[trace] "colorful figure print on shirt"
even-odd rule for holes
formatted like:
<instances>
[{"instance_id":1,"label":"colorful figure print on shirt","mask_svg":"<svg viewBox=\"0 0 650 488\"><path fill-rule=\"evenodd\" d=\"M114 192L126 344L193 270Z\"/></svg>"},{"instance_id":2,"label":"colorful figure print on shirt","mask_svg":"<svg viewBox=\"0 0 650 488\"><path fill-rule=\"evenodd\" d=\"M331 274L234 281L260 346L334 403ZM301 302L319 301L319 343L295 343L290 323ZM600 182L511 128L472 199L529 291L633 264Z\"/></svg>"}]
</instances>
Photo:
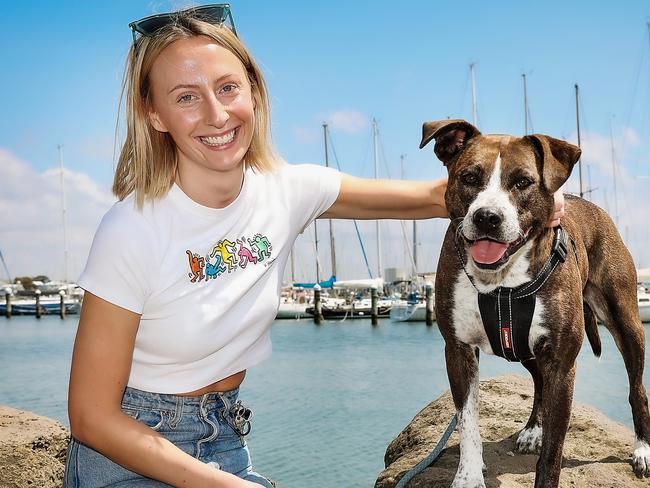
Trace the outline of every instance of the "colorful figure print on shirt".
<instances>
[{"instance_id":1,"label":"colorful figure print on shirt","mask_svg":"<svg viewBox=\"0 0 650 488\"><path fill-rule=\"evenodd\" d=\"M216 279L219 275L224 273L228 269L223 265L221 255L217 253L215 263L210 263L209 256L206 256L205 263L206 261L205 275L206 273L206 281L210 279Z\"/></svg>"},{"instance_id":2,"label":"colorful figure print on shirt","mask_svg":"<svg viewBox=\"0 0 650 488\"><path fill-rule=\"evenodd\" d=\"M212 251L204 257L188 249L186 252L189 258L190 273L188 275L192 283L214 279L226 273L233 273L240 269L245 269L249 264L258 265L264 260L271 264L272 245L265 235L258 233L251 238L243 236L233 242L228 239L223 239L219 241L212 247ZM214 263L210 259L214 257Z\"/></svg>"},{"instance_id":3,"label":"colorful figure print on shirt","mask_svg":"<svg viewBox=\"0 0 650 488\"><path fill-rule=\"evenodd\" d=\"M204 265L204 258L195 253L193 254L189 249L186 252L189 258L189 262L191 273L188 274L192 282L200 281L204 279L204 275L203 271Z\"/></svg>"},{"instance_id":4,"label":"colorful figure print on shirt","mask_svg":"<svg viewBox=\"0 0 650 488\"><path fill-rule=\"evenodd\" d=\"M246 267L250 261L254 264L257 264L257 258L253 254L249 248L245 247L244 237L236 240L240 247L238 251L239 260L239 264L241 268L246 268Z\"/></svg>"},{"instance_id":5,"label":"colorful figure print on shirt","mask_svg":"<svg viewBox=\"0 0 650 488\"><path fill-rule=\"evenodd\" d=\"M237 265L237 259L235 255L235 244L227 239L223 239L216 244L211 252L210 257L214 257L218 253L220 253L222 258L223 262L227 265L229 274L235 269Z\"/></svg>"},{"instance_id":6,"label":"colorful figure print on shirt","mask_svg":"<svg viewBox=\"0 0 650 488\"><path fill-rule=\"evenodd\" d=\"M250 246L255 249L258 255L258 261L262 261L266 258L270 258L271 254L272 247L266 236L264 236L258 233L251 239L247 239Z\"/></svg>"}]
</instances>

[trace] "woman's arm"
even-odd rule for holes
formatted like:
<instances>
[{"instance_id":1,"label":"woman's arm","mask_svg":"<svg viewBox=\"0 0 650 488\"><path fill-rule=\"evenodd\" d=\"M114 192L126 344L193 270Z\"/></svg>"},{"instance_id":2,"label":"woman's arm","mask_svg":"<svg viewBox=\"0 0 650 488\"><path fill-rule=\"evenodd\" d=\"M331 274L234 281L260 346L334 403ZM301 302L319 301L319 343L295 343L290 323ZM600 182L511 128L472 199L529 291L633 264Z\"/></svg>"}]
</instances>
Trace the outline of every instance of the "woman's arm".
<instances>
[{"instance_id":1,"label":"woman's arm","mask_svg":"<svg viewBox=\"0 0 650 488\"><path fill-rule=\"evenodd\" d=\"M430 181L384 180L366 179L341 173L341 187L338 197L332 206L318 218L363 219L396 219L407 220L424 219L438 217L448 217L444 197L447 186L447 178ZM564 215L564 199L562 191L558 190L554 195L554 211L546 226L554 227L560 224L560 220Z\"/></svg>"},{"instance_id":2,"label":"woman's arm","mask_svg":"<svg viewBox=\"0 0 650 488\"><path fill-rule=\"evenodd\" d=\"M447 217L447 213L444 201L444 196L447 184L447 178L431 181L379 180L360 178L341 173L341 188L337 199L334 204L319 218L363 219L401 219L405 220L424 219L436 217Z\"/></svg>"},{"instance_id":3,"label":"woman's arm","mask_svg":"<svg viewBox=\"0 0 650 488\"><path fill-rule=\"evenodd\" d=\"M69 415L72 434L76 439L100 452L115 462L142 475L179 487L236 487L241 488L258 486L207 465L187 454L150 428L121 412L121 401L130 371L135 338L141 316L114 305L86 291L74 347L69 392Z\"/></svg>"}]
</instances>

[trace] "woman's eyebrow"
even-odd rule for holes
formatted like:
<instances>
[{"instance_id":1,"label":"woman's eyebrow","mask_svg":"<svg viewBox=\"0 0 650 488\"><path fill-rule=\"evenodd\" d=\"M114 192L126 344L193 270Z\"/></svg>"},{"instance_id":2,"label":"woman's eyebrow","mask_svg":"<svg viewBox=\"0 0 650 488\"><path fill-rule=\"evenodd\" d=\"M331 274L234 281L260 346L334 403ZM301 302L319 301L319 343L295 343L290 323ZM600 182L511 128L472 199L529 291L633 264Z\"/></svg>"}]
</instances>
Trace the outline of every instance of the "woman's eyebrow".
<instances>
[{"instance_id":1,"label":"woman's eyebrow","mask_svg":"<svg viewBox=\"0 0 650 488\"><path fill-rule=\"evenodd\" d=\"M197 88L201 85L197 84L193 84L183 83L184 84L179 84L175 86L168 91L168 94L173 92L174 91L180 89ZM227 78L240 76L236 73L227 73L218 78L215 82L217 85L218 83Z\"/></svg>"}]
</instances>

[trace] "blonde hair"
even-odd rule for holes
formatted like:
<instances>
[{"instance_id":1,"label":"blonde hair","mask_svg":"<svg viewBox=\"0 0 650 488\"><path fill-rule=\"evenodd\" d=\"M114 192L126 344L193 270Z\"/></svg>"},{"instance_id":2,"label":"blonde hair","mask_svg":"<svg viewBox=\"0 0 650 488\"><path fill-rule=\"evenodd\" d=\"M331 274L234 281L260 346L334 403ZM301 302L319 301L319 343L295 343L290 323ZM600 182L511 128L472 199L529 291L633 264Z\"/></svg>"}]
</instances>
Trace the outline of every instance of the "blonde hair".
<instances>
[{"instance_id":1,"label":"blonde hair","mask_svg":"<svg viewBox=\"0 0 650 488\"><path fill-rule=\"evenodd\" d=\"M261 71L245 46L228 27L212 24L184 14L178 16L173 23L162 28L151 36L142 36L131 47L128 55L121 98L126 94L125 104L127 125L126 138L121 150L114 178L112 191L121 201L134 192L137 206L141 207L146 199L155 199L166 195L174 181L177 165L177 155L175 143L169 134L157 131L150 123L149 112L152 104L149 75L156 59L163 50L177 40L200 36L206 36L235 55L241 62L247 74L255 107L255 125L251 143L244 157L244 164L261 172L271 171L277 167L279 160L273 147L270 132L270 108L266 85Z\"/></svg>"}]
</instances>

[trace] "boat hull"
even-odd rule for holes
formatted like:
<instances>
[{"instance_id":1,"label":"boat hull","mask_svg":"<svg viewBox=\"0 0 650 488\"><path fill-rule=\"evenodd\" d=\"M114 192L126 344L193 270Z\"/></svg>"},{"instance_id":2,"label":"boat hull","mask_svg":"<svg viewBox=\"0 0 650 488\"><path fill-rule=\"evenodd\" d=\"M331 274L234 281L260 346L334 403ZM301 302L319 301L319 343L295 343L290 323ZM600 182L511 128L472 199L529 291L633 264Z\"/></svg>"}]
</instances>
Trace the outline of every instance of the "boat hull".
<instances>
[{"instance_id":1,"label":"boat hull","mask_svg":"<svg viewBox=\"0 0 650 488\"><path fill-rule=\"evenodd\" d=\"M372 318L371 308L359 308L347 306L332 308L324 306L321 308L324 320L364 319ZM391 306L378 306L378 318L388 318L390 315ZM307 314L312 317L314 316L314 308L310 306L307 310Z\"/></svg>"},{"instance_id":2,"label":"boat hull","mask_svg":"<svg viewBox=\"0 0 650 488\"><path fill-rule=\"evenodd\" d=\"M22 299L11 302L11 315L36 315L36 301L32 299L28 300ZM44 315L59 315L61 310L59 297L51 299L41 299L40 304L40 313ZM66 314L78 314L80 310L80 301L73 299L66 299L64 303ZM6 315L7 308L6 303L0 303L0 315Z\"/></svg>"},{"instance_id":3,"label":"boat hull","mask_svg":"<svg viewBox=\"0 0 650 488\"><path fill-rule=\"evenodd\" d=\"M407 322L426 321L426 304L422 303L416 303L414 304L401 304L395 305L391 310L390 315L391 321L402 322ZM433 315L433 320L435 320L435 311Z\"/></svg>"},{"instance_id":4,"label":"boat hull","mask_svg":"<svg viewBox=\"0 0 650 488\"><path fill-rule=\"evenodd\" d=\"M281 303L276 314L276 319L298 319L302 318L309 317L309 314L307 314L306 309L308 305L303 303Z\"/></svg>"}]
</instances>

